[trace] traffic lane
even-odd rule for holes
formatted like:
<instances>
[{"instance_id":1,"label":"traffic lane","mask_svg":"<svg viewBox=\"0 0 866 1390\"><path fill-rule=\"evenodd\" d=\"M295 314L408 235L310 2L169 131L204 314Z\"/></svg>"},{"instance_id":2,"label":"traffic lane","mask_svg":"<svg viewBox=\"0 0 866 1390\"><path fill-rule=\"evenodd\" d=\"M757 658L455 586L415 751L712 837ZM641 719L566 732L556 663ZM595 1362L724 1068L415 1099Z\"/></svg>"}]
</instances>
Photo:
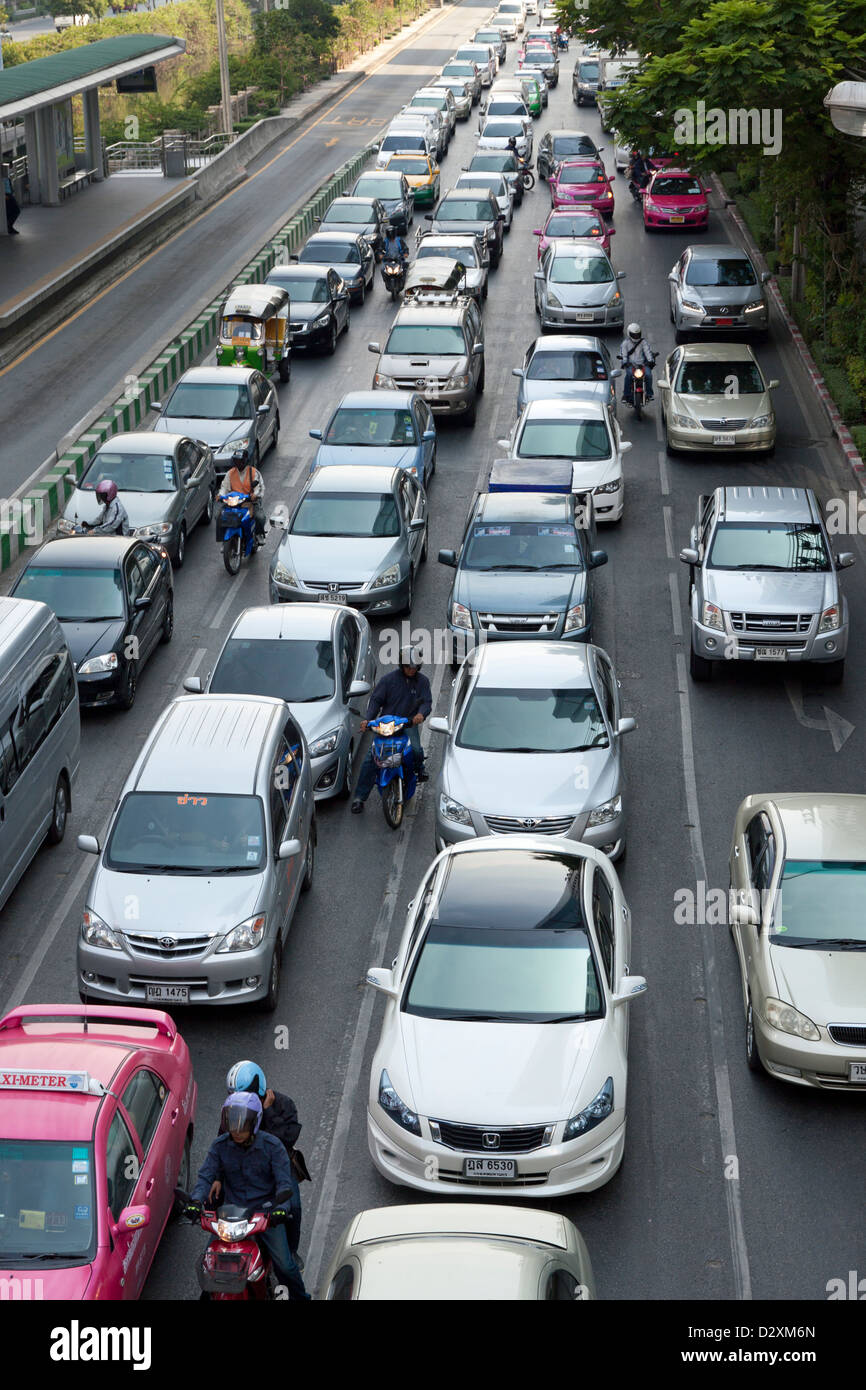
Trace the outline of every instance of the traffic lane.
<instances>
[{"instance_id":1,"label":"traffic lane","mask_svg":"<svg viewBox=\"0 0 866 1390\"><path fill-rule=\"evenodd\" d=\"M122 393L130 378L144 371L160 346L172 340L234 277L332 171L364 147L424 81L413 69L429 69L431 77L477 24L477 7L462 0L402 51L409 72L388 71L389 63L363 80L285 143L271 147L249 165L249 177L186 227L135 264L124 276L50 333L37 348L0 371L0 495L10 495L33 473L91 408ZM25 449L21 447L21 418L28 420Z\"/></svg>"}]
</instances>

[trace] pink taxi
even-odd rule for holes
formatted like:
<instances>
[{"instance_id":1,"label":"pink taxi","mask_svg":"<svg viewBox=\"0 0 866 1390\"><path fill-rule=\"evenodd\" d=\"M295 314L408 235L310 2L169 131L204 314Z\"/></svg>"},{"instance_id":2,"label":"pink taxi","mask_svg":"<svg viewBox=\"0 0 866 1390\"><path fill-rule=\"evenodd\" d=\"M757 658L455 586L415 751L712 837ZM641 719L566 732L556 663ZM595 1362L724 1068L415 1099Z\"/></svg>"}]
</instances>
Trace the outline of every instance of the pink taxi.
<instances>
[{"instance_id":1,"label":"pink taxi","mask_svg":"<svg viewBox=\"0 0 866 1390\"><path fill-rule=\"evenodd\" d=\"M539 238L538 247L538 261L551 241L556 238L574 238L595 240L601 245L606 254L610 255L610 239L615 233L615 228L607 225L599 212L593 209L572 210L568 208L552 209L543 227L539 229L534 229L534 235Z\"/></svg>"},{"instance_id":2,"label":"pink taxi","mask_svg":"<svg viewBox=\"0 0 866 1390\"><path fill-rule=\"evenodd\" d=\"M698 177L681 168L666 167L656 171L642 192L644 228L647 232L661 228L680 227L684 229L705 230L708 224L709 208L707 193L703 183Z\"/></svg>"},{"instance_id":3,"label":"pink taxi","mask_svg":"<svg viewBox=\"0 0 866 1390\"><path fill-rule=\"evenodd\" d=\"M594 208L607 216L612 216L614 208L614 193L610 179L600 161L585 159L566 159L556 167L548 179L552 207L585 207Z\"/></svg>"},{"instance_id":4,"label":"pink taxi","mask_svg":"<svg viewBox=\"0 0 866 1390\"><path fill-rule=\"evenodd\" d=\"M171 1018L162 1011L105 1006L25 1005L0 1018L0 1300L130 1300L139 1298L172 1207L174 1186L188 1188L190 1147L197 1095L188 1049Z\"/></svg>"}]
</instances>

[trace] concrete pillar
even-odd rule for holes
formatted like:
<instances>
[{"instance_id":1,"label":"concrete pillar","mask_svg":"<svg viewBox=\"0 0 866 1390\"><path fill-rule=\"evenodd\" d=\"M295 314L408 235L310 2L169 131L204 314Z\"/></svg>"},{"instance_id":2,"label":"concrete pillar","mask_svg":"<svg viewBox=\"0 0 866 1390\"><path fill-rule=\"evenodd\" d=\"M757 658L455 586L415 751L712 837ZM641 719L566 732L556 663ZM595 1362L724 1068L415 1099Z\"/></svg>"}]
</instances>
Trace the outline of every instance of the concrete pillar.
<instances>
[{"instance_id":1,"label":"concrete pillar","mask_svg":"<svg viewBox=\"0 0 866 1390\"><path fill-rule=\"evenodd\" d=\"M31 112L24 116L25 138L28 162L28 174L29 194L31 203L36 204L41 200L41 187L39 173L39 149L37 113Z\"/></svg>"},{"instance_id":2,"label":"concrete pillar","mask_svg":"<svg viewBox=\"0 0 866 1390\"><path fill-rule=\"evenodd\" d=\"M94 182L103 181L104 177L98 96L98 88L83 92L82 97L85 147L88 169L95 169Z\"/></svg>"},{"instance_id":3,"label":"concrete pillar","mask_svg":"<svg viewBox=\"0 0 866 1390\"><path fill-rule=\"evenodd\" d=\"M56 137L53 107L45 106L38 110L37 115L39 134L39 179L41 195L40 201L46 205L60 205L59 189L59 178L56 149Z\"/></svg>"}]
</instances>

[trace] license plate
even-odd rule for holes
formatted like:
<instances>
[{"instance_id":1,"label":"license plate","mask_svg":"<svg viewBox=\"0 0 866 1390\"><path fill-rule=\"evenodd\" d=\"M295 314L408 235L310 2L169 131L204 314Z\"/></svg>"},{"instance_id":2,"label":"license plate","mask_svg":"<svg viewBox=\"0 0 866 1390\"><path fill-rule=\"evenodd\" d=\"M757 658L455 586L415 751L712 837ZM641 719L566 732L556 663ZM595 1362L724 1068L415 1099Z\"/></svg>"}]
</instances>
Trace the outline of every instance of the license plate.
<instances>
[{"instance_id":1,"label":"license plate","mask_svg":"<svg viewBox=\"0 0 866 1390\"><path fill-rule=\"evenodd\" d=\"M736 441L735 434L714 434L712 443L716 446L734 446Z\"/></svg>"},{"instance_id":2,"label":"license plate","mask_svg":"<svg viewBox=\"0 0 866 1390\"><path fill-rule=\"evenodd\" d=\"M684 223L685 219L683 215L670 215L668 220L672 223L676 223L679 224Z\"/></svg>"},{"instance_id":3,"label":"license plate","mask_svg":"<svg viewBox=\"0 0 866 1390\"><path fill-rule=\"evenodd\" d=\"M189 986L180 986L147 984L146 989L146 1003L162 1003L189 1004Z\"/></svg>"},{"instance_id":4,"label":"license plate","mask_svg":"<svg viewBox=\"0 0 866 1390\"><path fill-rule=\"evenodd\" d=\"M866 1084L866 1062L858 1061L851 1061L849 1064L849 1081L864 1084Z\"/></svg>"},{"instance_id":5,"label":"license plate","mask_svg":"<svg viewBox=\"0 0 866 1390\"><path fill-rule=\"evenodd\" d=\"M590 312L576 312L572 315L575 322L592 322L594 318L594 314Z\"/></svg>"},{"instance_id":6,"label":"license plate","mask_svg":"<svg viewBox=\"0 0 866 1390\"><path fill-rule=\"evenodd\" d=\"M318 601L325 602L329 602L339 604L347 604L347 594L339 591L334 593L327 592L319 593L318 597Z\"/></svg>"},{"instance_id":7,"label":"license plate","mask_svg":"<svg viewBox=\"0 0 866 1390\"><path fill-rule=\"evenodd\" d=\"M732 325L734 320L730 317L718 317L713 321L718 325Z\"/></svg>"},{"instance_id":8,"label":"license plate","mask_svg":"<svg viewBox=\"0 0 866 1390\"><path fill-rule=\"evenodd\" d=\"M517 1160L483 1157L485 1158L465 1158L464 1163L464 1176L469 1177L503 1179L513 1179L517 1177Z\"/></svg>"},{"instance_id":9,"label":"license plate","mask_svg":"<svg viewBox=\"0 0 866 1390\"><path fill-rule=\"evenodd\" d=\"M787 660L787 649L782 646L759 646L755 648L755 660L764 661L779 661L783 662Z\"/></svg>"}]
</instances>

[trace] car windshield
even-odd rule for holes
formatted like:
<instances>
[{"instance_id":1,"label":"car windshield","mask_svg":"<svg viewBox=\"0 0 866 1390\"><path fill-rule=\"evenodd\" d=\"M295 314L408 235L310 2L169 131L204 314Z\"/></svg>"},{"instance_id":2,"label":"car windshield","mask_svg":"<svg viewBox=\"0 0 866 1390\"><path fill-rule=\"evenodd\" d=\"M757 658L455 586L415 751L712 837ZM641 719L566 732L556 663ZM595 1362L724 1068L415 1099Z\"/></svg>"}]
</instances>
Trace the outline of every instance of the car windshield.
<instances>
[{"instance_id":1,"label":"car windshield","mask_svg":"<svg viewBox=\"0 0 866 1390\"><path fill-rule=\"evenodd\" d=\"M590 155L594 157L597 153L595 144L587 135L568 135L566 136L554 136L552 142L552 154L557 159L564 159L570 156Z\"/></svg>"},{"instance_id":2,"label":"car windshield","mask_svg":"<svg viewBox=\"0 0 866 1390\"><path fill-rule=\"evenodd\" d=\"M329 243L309 244L302 249L298 258L300 263L339 264L351 264L356 265L361 263L361 256L358 246L354 243L348 242L344 243L335 242Z\"/></svg>"},{"instance_id":3,"label":"car windshield","mask_svg":"<svg viewBox=\"0 0 866 1390\"><path fill-rule=\"evenodd\" d=\"M530 48L525 52L522 62L525 65L531 65L546 66L551 63L552 59L549 49L538 49Z\"/></svg>"},{"instance_id":4,"label":"car windshield","mask_svg":"<svg viewBox=\"0 0 866 1390\"><path fill-rule=\"evenodd\" d=\"M533 355L526 373L527 379L532 380L567 381L583 381L590 382L607 380L607 370L603 359L599 353L594 351L557 348L538 351Z\"/></svg>"},{"instance_id":5,"label":"car windshield","mask_svg":"<svg viewBox=\"0 0 866 1390\"><path fill-rule=\"evenodd\" d=\"M80 480L78 486L81 490L92 491L105 479L115 482L119 492L152 493L172 493L178 489L173 454L158 453L138 454L109 449L98 453Z\"/></svg>"},{"instance_id":6,"label":"car windshield","mask_svg":"<svg viewBox=\"0 0 866 1390\"><path fill-rule=\"evenodd\" d=\"M436 219L448 220L489 221L493 220L494 214L488 201L484 199L480 200L468 198L452 197L443 199L440 203L436 213Z\"/></svg>"},{"instance_id":7,"label":"car windshield","mask_svg":"<svg viewBox=\"0 0 866 1390\"><path fill-rule=\"evenodd\" d=\"M466 355L466 346L462 330L458 325L438 324L413 324L395 325L390 334L384 351L389 354L419 357Z\"/></svg>"},{"instance_id":8,"label":"car windshield","mask_svg":"<svg viewBox=\"0 0 866 1390\"><path fill-rule=\"evenodd\" d=\"M509 151L505 152L476 155L472 160L469 167L470 172L481 171L493 171L502 173L509 172L516 172L518 167L517 159L513 153Z\"/></svg>"},{"instance_id":9,"label":"car windshield","mask_svg":"<svg viewBox=\"0 0 866 1390\"><path fill-rule=\"evenodd\" d=\"M527 929L454 927L438 922L432 924L416 959L404 1006L406 1013L430 1018L539 1023L565 1018L577 1020L603 1017L603 998L588 936L585 926L539 926Z\"/></svg>"},{"instance_id":10,"label":"car windshield","mask_svg":"<svg viewBox=\"0 0 866 1390\"><path fill-rule=\"evenodd\" d=\"M474 571L521 570L529 572L556 569L579 570L583 568L574 525L565 520L558 523L514 522L473 522L461 561L461 568Z\"/></svg>"},{"instance_id":11,"label":"car windshield","mask_svg":"<svg viewBox=\"0 0 866 1390\"><path fill-rule=\"evenodd\" d=\"M163 412L165 417L222 420L241 420L250 418L251 412L247 384L212 382L192 382L181 382L172 394Z\"/></svg>"},{"instance_id":12,"label":"car windshield","mask_svg":"<svg viewBox=\"0 0 866 1390\"><path fill-rule=\"evenodd\" d=\"M544 230L544 234L549 239L555 238L599 236L603 236L604 229L596 214L582 213L578 214L564 213L551 215Z\"/></svg>"},{"instance_id":13,"label":"car windshield","mask_svg":"<svg viewBox=\"0 0 866 1390\"><path fill-rule=\"evenodd\" d=\"M368 447L390 447L411 445L417 442L411 411L401 408L375 409L369 408L341 408L336 412L324 438L324 443Z\"/></svg>"},{"instance_id":14,"label":"car windshield","mask_svg":"<svg viewBox=\"0 0 866 1390\"><path fill-rule=\"evenodd\" d=\"M765 570L827 572L831 569L830 559L821 529L818 525L805 523L723 522L716 528L708 561L709 568L732 570Z\"/></svg>"},{"instance_id":15,"label":"car windshield","mask_svg":"<svg viewBox=\"0 0 866 1390\"><path fill-rule=\"evenodd\" d=\"M402 199L403 195L402 179L384 176L380 174L371 173L360 177L356 185L355 190L355 196L373 197L390 201ZM400 172L395 166L391 164L392 171Z\"/></svg>"},{"instance_id":16,"label":"car windshield","mask_svg":"<svg viewBox=\"0 0 866 1390\"><path fill-rule=\"evenodd\" d=\"M552 283L567 284L580 284L611 283L615 277L611 266L604 256L581 256L562 254L554 257L550 266L549 277Z\"/></svg>"},{"instance_id":17,"label":"car windshield","mask_svg":"<svg viewBox=\"0 0 866 1390\"><path fill-rule=\"evenodd\" d=\"M324 277L316 278L300 275L296 277L281 274L274 282L286 289L293 304L306 303L328 303L329 297L328 280Z\"/></svg>"},{"instance_id":18,"label":"car windshield","mask_svg":"<svg viewBox=\"0 0 866 1390\"><path fill-rule=\"evenodd\" d=\"M262 799L253 795L205 794L193 789L181 792L131 792L124 798L110 833L105 855L105 867L125 873L195 874L257 872L266 860L266 839Z\"/></svg>"},{"instance_id":19,"label":"car windshield","mask_svg":"<svg viewBox=\"0 0 866 1390\"><path fill-rule=\"evenodd\" d=\"M397 133L385 136L380 146L380 151L415 150L425 150L425 140L423 135L408 133Z\"/></svg>"},{"instance_id":20,"label":"car windshield","mask_svg":"<svg viewBox=\"0 0 866 1390\"><path fill-rule=\"evenodd\" d=\"M414 157L395 156L390 159L388 167L409 176L429 178L430 170L427 160Z\"/></svg>"},{"instance_id":21,"label":"car windshield","mask_svg":"<svg viewBox=\"0 0 866 1390\"><path fill-rule=\"evenodd\" d=\"M291 527L291 535L329 537L397 537L401 532L396 502L392 494L344 493L310 493L301 502Z\"/></svg>"},{"instance_id":22,"label":"car windshield","mask_svg":"<svg viewBox=\"0 0 866 1390\"><path fill-rule=\"evenodd\" d=\"M749 260L737 258L715 260L692 258L685 277L686 283L698 286L736 288L757 284L755 273Z\"/></svg>"},{"instance_id":23,"label":"car windshield","mask_svg":"<svg viewBox=\"0 0 866 1390\"><path fill-rule=\"evenodd\" d=\"M477 267L479 263L477 253L474 247L437 242L433 243L423 240L419 246L416 255L416 259L433 258L439 259L446 258L453 259L461 263L466 267Z\"/></svg>"},{"instance_id":24,"label":"car windshield","mask_svg":"<svg viewBox=\"0 0 866 1390\"><path fill-rule=\"evenodd\" d=\"M466 85L465 81L458 79L453 80L447 80L440 85L446 87L457 97L463 99L467 97Z\"/></svg>"},{"instance_id":25,"label":"car windshield","mask_svg":"<svg viewBox=\"0 0 866 1390\"><path fill-rule=\"evenodd\" d=\"M560 169L556 177L559 183L568 184L591 184L605 181L605 173L602 167L597 165L566 165Z\"/></svg>"},{"instance_id":26,"label":"car windshield","mask_svg":"<svg viewBox=\"0 0 866 1390\"><path fill-rule=\"evenodd\" d=\"M758 366L752 361L685 361L681 366L674 390L683 395L729 395L734 402L741 395L764 393L765 389Z\"/></svg>"},{"instance_id":27,"label":"car windshield","mask_svg":"<svg viewBox=\"0 0 866 1390\"><path fill-rule=\"evenodd\" d=\"M87 567L52 568L45 566L32 566L25 570L14 589L14 597L44 602L62 622L92 622L124 618L124 609L121 574L119 570Z\"/></svg>"},{"instance_id":28,"label":"car windshield","mask_svg":"<svg viewBox=\"0 0 866 1390\"><path fill-rule=\"evenodd\" d=\"M375 214L372 208L363 204L343 203L336 201L330 205L323 218L321 225L328 223L347 223L355 225L364 225L375 221Z\"/></svg>"},{"instance_id":29,"label":"car windshield","mask_svg":"<svg viewBox=\"0 0 866 1390\"><path fill-rule=\"evenodd\" d=\"M487 121L482 132L483 137L501 138L522 137L525 133L525 128L522 121L518 119L510 119L504 120L492 119Z\"/></svg>"},{"instance_id":30,"label":"car windshield","mask_svg":"<svg viewBox=\"0 0 866 1390\"><path fill-rule=\"evenodd\" d=\"M301 703L323 700L333 696L335 690L333 645L330 639L324 640L280 638L266 639L245 639L238 637L228 641L220 657L209 686L210 694L241 694L270 697Z\"/></svg>"},{"instance_id":31,"label":"car windshield","mask_svg":"<svg viewBox=\"0 0 866 1390\"><path fill-rule=\"evenodd\" d=\"M770 933L773 944L780 946L812 946L816 949L829 949L831 941L837 948L866 949L866 861L824 861L786 860Z\"/></svg>"},{"instance_id":32,"label":"car windshield","mask_svg":"<svg viewBox=\"0 0 866 1390\"><path fill-rule=\"evenodd\" d=\"M609 747L609 739L595 694L591 690L483 689L476 688L467 705L456 739L457 747L495 752L534 753L562 753Z\"/></svg>"},{"instance_id":33,"label":"car windshield","mask_svg":"<svg viewBox=\"0 0 866 1390\"><path fill-rule=\"evenodd\" d=\"M701 195L703 190L701 185L696 178L674 177L658 177L652 183L651 192L652 196L667 196L680 197Z\"/></svg>"},{"instance_id":34,"label":"car windshield","mask_svg":"<svg viewBox=\"0 0 866 1390\"><path fill-rule=\"evenodd\" d=\"M560 458L572 460L588 460L609 458L611 454L610 439L605 421L596 419L580 420L553 420L531 419L526 422L521 432L515 451L518 458Z\"/></svg>"},{"instance_id":35,"label":"car windshield","mask_svg":"<svg viewBox=\"0 0 866 1390\"><path fill-rule=\"evenodd\" d=\"M469 186L488 187L496 196L503 197L507 196L507 189L504 185L504 181L500 173L488 173L475 171L460 175L457 185Z\"/></svg>"},{"instance_id":36,"label":"car windshield","mask_svg":"<svg viewBox=\"0 0 866 1390\"><path fill-rule=\"evenodd\" d=\"M599 73L599 66L597 62L581 62L579 66L579 80L589 82L597 81Z\"/></svg>"},{"instance_id":37,"label":"car windshield","mask_svg":"<svg viewBox=\"0 0 866 1390\"><path fill-rule=\"evenodd\" d=\"M89 1262L95 1258L97 1229L97 1196L92 1144L51 1140L43 1141L0 1138L0 1266L13 1267L20 1261L37 1270L47 1266ZM45 1125L53 1128L50 1097L40 1098ZM68 1115L64 1102L57 1101L57 1111ZM59 1127L62 1118L58 1112L56 1123ZM74 1104L89 1105L83 1099Z\"/></svg>"},{"instance_id":38,"label":"car windshield","mask_svg":"<svg viewBox=\"0 0 866 1390\"><path fill-rule=\"evenodd\" d=\"M506 115L517 116L527 114L525 104L522 100L515 98L494 98L487 107L489 116L498 115ZM488 128L487 133L495 133Z\"/></svg>"}]
</instances>

